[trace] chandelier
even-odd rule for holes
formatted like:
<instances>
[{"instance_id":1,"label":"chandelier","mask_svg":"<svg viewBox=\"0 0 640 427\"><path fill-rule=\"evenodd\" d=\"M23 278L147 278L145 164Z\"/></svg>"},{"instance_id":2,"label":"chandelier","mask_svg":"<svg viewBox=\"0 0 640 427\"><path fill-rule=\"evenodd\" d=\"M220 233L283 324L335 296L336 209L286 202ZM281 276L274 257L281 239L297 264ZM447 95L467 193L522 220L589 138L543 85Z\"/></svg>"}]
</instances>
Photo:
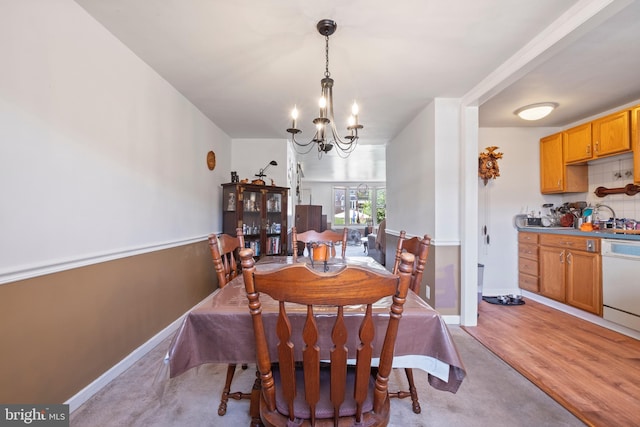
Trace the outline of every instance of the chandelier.
<instances>
[{"instance_id":1,"label":"chandelier","mask_svg":"<svg viewBox=\"0 0 640 427\"><path fill-rule=\"evenodd\" d=\"M333 20L325 19L318 22L317 27L318 32L325 37L325 44L326 64L324 77L321 81L321 97L319 103L319 116L312 121L316 127L316 132L313 138L307 143L296 140L296 135L302 131L296 128L296 123L298 116L298 111L295 105L291 115L293 122L292 127L287 129L287 132L292 134L293 146L298 153L305 154L309 152L315 147L318 151L318 157L321 158L324 153L328 153L335 145L337 154L345 159L356 148L359 137L358 130L364 127L358 123L358 104L354 101L352 108L352 114L349 118L347 129L350 133L343 138L339 137L334 118L333 95L334 80L330 77L329 66L329 36L335 32L337 25Z\"/></svg>"}]
</instances>

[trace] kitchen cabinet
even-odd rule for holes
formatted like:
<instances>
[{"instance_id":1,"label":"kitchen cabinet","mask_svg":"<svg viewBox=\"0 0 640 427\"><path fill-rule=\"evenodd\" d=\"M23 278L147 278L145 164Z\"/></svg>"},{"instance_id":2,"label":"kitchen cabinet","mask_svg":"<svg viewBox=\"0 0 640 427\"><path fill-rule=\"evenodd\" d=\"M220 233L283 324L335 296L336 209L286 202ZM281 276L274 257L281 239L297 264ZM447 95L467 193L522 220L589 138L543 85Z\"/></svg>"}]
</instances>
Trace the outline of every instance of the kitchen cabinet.
<instances>
[{"instance_id":1,"label":"kitchen cabinet","mask_svg":"<svg viewBox=\"0 0 640 427\"><path fill-rule=\"evenodd\" d=\"M602 294L601 271L601 255L598 253L591 253L571 250L567 252L566 265L566 303L577 308L593 313L602 316Z\"/></svg>"},{"instance_id":2,"label":"kitchen cabinet","mask_svg":"<svg viewBox=\"0 0 640 427\"><path fill-rule=\"evenodd\" d=\"M597 119L564 131L565 138L564 143L564 160L566 164L582 163L599 158L623 153L631 151L631 111L627 109Z\"/></svg>"},{"instance_id":3,"label":"kitchen cabinet","mask_svg":"<svg viewBox=\"0 0 640 427\"><path fill-rule=\"evenodd\" d=\"M545 137L540 140L540 189L542 194L577 192L584 192L588 191L588 174L587 165L566 165L564 161L564 144L563 142L566 137L563 132Z\"/></svg>"},{"instance_id":4,"label":"kitchen cabinet","mask_svg":"<svg viewBox=\"0 0 640 427\"><path fill-rule=\"evenodd\" d=\"M631 111L631 115L632 129L631 134L633 154L634 183L640 184L640 106L635 106Z\"/></svg>"},{"instance_id":5,"label":"kitchen cabinet","mask_svg":"<svg viewBox=\"0 0 640 427\"><path fill-rule=\"evenodd\" d=\"M539 292L538 265L538 233L520 232L518 235L518 271L519 287L524 290L535 292Z\"/></svg>"},{"instance_id":6,"label":"kitchen cabinet","mask_svg":"<svg viewBox=\"0 0 640 427\"><path fill-rule=\"evenodd\" d=\"M539 251L540 277L540 294L561 302L565 303L566 285L565 260L567 250L554 247L540 246Z\"/></svg>"},{"instance_id":7,"label":"kitchen cabinet","mask_svg":"<svg viewBox=\"0 0 640 427\"><path fill-rule=\"evenodd\" d=\"M590 122L564 131L564 162L567 163L577 162L590 160L593 158L592 141L592 127Z\"/></svg>"},{"instance_id":8,"label":"kitchen cabinet","mask_svg":"<svg viewBox=\"0 0 640 427\"><path fill-rule=\"evenodd\" d=\"M253 249L256 257L267 255L286 255L287 249L287 212L288 188L262 185L235 183L222 184L223 190L223 199L222 203L223 211L223 233L236 236L236 228L242 228L245 241L245 246Z\"/></svg>"},{"instance_id":9,"label":"kitchen cabinet","mask_svg":"<svg viewBox=\"0 0 640 427\"><path fill-rule=\"evenodd\" d=\"M592 123L593 153L595 158L607 156L631 151L630 124L630 116L631 112L627 109L595 120Z\"/></svg>"},{"instance_id":10,"label":"kitchen cabinet","mask_svg":"<svg viewBox=\"0 0 640 427\"><path fill-rule=\"evenodd\" d=\"M539 284L540 294L575 307L602 316L602 285L600 241L595 238L541 233L539 237Z\"/></svg>"}]
</instances>

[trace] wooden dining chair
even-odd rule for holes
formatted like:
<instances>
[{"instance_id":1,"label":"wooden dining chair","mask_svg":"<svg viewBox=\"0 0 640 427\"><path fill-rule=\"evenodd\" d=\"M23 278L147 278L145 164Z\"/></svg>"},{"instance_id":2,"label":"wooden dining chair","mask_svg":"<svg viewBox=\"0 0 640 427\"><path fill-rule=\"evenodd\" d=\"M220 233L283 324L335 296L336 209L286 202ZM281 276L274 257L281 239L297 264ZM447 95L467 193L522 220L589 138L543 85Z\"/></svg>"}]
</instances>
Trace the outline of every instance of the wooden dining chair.
<instances>
[{"instance_id":1,"label":"wooden dining chair","mask_svg":"<svg viewBox=\"0 0 640 427\"><path fill-rule=\"evenodd\" d=\"M397 244L394 265L392 272L396 274L399 270L403 253L408 253L413 254L415 259L411 275L410 289L419 296L425 266L428 255L431 238L425 234L421 240L418 236L406 240L406 232L402 230ZM413 372L412 368L405 368L405 372L409 387L409 391L403 390L395 392L390 392L390 397L402 398L411 397L413 412L417 414L421 413L421 407L418 398L417 388L415 386Z\"/></svg>"},{"instance_id":2,"label":"wooden dining chair","mask_svg":"<svg viewBox=\"0 0 640 427\"><path fill-rule=\"evenodd\" d=\"M209 244L213 262L220 288L225 286L239 274L240 270L239 261L240 263L239 250L244 248L244 237L241 228L236 228L236 237L225 234L218 236L214 234L209 235ZM237 364L230 363L227 368L227 373L218 410L218 415L222 416L226 414L228 400L231 398L237 400L246 399L250 399L252 393L236 392L231 392L231 387ZM247 365L243 364L241 369L247 369Z\"/></svg>"},{"instance_id":3,"label":"wooden dining chair","mask_svg":"<svg viewBox=\"0 0 640 427\"><path fill-rule=\"evenodd\" d=\"M386 426L390 416L390 407L387 387L398 328L410 282L414 258L412 254L402 254L398 276L348 264L338 272L324 273L315 271L306 264L290 264L274 271L256 271L252 249L241 250L242 269L254 330L258 368L261 381L260 417L265 426ZM279 311L274 331L266 335L260 300L265 293L278 302ZM390 309L383 343L376 334L385 329L375 329L371 306L387 302ZM347 327L343 310L346 305L364 305L366 309L358 324ZM374 353L374 343L381 343L380 360L375 379L371 376L371 360ZM295 322L296 327L292 330L292 322L287 311L295 311L293 304L300 304L305 321ZM318 328L316 315L324 320L331 315L332 328ZM270 348L277 350L278 364L272 365ZM355 358L355 365L347 365L348 358Z\"/></svg>"},{"instance_id":4,"label":"wooden dining chair","mask_svg":"<svg viewBox=\"0 0 640 427\"><path fill-rule=\"evenodd\" d=\"M342 258L345 258L348 236L348 228L345 227L341 233L331 230L327 230L320 232L313 230L309 230L298 234L294 226L292 229L292 243L294 260L297 260L298 250L298 242L302 242L306 244L317 242L332 242L331 251L331 256L332 258L336 256L336 251L335 246L340 244L342 249L341 254Z\"/></svg>"}]
</instances>

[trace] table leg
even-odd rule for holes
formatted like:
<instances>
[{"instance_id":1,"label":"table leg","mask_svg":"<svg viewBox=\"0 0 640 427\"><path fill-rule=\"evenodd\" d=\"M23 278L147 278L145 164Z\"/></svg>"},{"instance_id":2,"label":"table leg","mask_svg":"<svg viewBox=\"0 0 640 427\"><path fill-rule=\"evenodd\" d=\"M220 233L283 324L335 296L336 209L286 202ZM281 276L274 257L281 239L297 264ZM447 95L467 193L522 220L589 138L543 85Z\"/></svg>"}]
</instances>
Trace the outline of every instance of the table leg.
<instances>
[{"instance_id":1,"label":"table leg","mask_svg":"<svg viewBox=\"0 0 640 427\"><path fill-rule=\"evenodd\" d=\"M253 386L251 393L251 397L249 411L251 419L250 427L264 427L260 417L260 402L261 384L259 372L260 371L256 370L256 379Z\"/></svg>"}]
</instances>

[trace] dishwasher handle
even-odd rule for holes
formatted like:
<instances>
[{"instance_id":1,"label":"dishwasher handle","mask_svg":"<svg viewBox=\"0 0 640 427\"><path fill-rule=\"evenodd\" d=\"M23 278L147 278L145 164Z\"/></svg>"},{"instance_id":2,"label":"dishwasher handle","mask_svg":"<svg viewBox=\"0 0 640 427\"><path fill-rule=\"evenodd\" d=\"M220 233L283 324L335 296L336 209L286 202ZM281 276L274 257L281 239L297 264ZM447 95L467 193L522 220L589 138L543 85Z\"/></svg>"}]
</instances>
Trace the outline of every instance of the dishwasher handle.
<instances>
[{"instance_id":1,"label":"dishwasher handle","mask_svg":"<svg viewBox=\"0 0 640 427\"><path fill-rule=\"evenodd\" d=\"M606 239L602 239L601 246L601 255L603 256L636 259L640 260L640 241Z\"/></svg>"}]
</instances>

